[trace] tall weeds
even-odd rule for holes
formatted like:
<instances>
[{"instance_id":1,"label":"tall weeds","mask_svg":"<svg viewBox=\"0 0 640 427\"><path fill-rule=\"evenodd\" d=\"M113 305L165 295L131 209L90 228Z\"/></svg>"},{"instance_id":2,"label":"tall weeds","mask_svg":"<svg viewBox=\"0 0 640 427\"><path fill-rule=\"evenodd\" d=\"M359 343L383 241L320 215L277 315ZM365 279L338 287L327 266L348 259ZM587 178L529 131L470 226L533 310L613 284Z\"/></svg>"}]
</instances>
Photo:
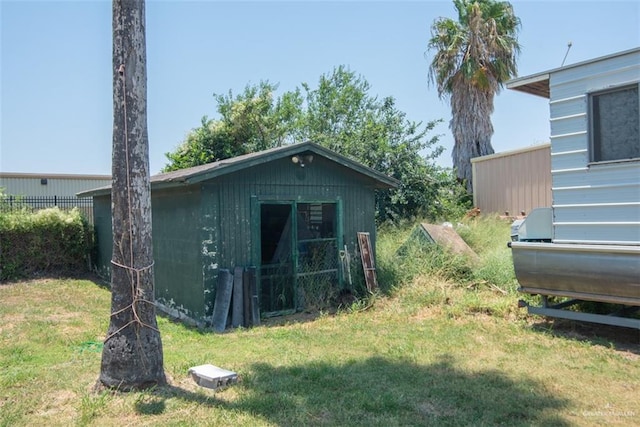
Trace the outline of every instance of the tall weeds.
<instances>
[{"instance_id":1,"label":"tall weeds","mask_svg":"<svg viewBox=\"0 0 640 427\"><path fill-rule=\"evenodd\" d=\"M503 313L510 312L516 307L517 283L513 268L511 254L507 244L510 239L510 223L495 216L485 216L477 218L464 220L454 225L456 231L478 256L476 258L454 254L446 248L417 238L416 229L420 223L406 224L396 227L388 226L381 229L378 235L377 252L379 281L383 292L399 297L402 306L410 311L426 306L447 305L449 313L455 313L457 309L466 312Z\"/></svg>"}]
</instances>

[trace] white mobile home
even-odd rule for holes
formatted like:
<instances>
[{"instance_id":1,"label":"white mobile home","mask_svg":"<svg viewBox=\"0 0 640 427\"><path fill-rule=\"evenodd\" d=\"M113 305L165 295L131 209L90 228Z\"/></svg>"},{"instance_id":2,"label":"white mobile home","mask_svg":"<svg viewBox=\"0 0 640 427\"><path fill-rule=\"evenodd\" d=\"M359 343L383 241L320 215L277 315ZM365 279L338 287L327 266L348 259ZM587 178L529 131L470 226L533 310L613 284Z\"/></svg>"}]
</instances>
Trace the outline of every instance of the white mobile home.
<instances>
[{"instance_id":1,"label":"white mobile home","mask_svg":"<svg viewBox=\"0 0 640 427\"><path fill-rule=\"evenodd\" d=\"M511 244L517 278L523 292L543 295L545 307L542 314L569 316L546 306L546 296L558 296L640 307L640 47L630 50L536 74L515 79L507 83L508 88L548 98L550 107L551 149L552 208L534 213L528 227L526 219L516 242ZM550 224L547 235L541 236L533 222L545 217ZM623 322L625 326L639 327L640 321L634 322ZM582 317L586 320L597 321L604 319Z\"/></svg>"}]
</instances>

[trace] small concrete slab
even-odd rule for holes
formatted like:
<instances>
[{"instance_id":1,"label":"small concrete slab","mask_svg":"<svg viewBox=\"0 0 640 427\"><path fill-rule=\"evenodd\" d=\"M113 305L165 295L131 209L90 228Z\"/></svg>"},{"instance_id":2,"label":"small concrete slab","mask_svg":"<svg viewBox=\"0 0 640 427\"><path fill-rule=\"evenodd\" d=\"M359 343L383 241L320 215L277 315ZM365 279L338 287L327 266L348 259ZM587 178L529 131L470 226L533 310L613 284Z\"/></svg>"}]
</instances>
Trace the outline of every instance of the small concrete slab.
<instances>
[{"instance_id":1,"label":"small concrete slab","mask_svg":"<svg viewBox=\"0 0 640 427\"><path fill-rule=\"evenodd\" d=\"M188 372L196 383L199 386L211 389L216 389L237 383L238 379L237 373L227 370L218 367L210 364L206 364L190 368Z\"/></svg>"}]
</instances>

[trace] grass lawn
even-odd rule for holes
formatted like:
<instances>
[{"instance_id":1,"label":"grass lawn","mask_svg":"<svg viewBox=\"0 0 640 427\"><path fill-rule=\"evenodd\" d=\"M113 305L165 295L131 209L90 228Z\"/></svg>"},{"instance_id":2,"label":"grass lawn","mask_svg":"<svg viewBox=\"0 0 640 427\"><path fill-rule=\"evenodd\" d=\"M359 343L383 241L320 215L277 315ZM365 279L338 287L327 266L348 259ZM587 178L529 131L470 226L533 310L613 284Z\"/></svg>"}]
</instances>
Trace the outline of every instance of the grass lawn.
<instances>
[{"instance_id":1,"label":"grass lawn","mask_svg":"<svg viewBox=\"0 0 640 427\"><path fill-rule=\"evenodd\" d=\"M171 385L158 389L133 393L94 392L100 368L101 344L108 326L110 298L109 291L90 280L40 280L0 285L0 426L65 425L128 426L154 425L295 426L303 425L374 426L547 425L551 426L638 425L640 418L640 335L636 330L531 318L515 306L519 295L500 284L491 287L481 280L460 286L437 275L417 275L403 285L375 298L369 309L357 304L336 314L273 319L259 327L216 334L191 328L162 317L158 319L164 347L165 370ZM240 383L218 391L200 388L186 375L189 367L210 363L239 373Z\"/></svg>"}]
</instances>

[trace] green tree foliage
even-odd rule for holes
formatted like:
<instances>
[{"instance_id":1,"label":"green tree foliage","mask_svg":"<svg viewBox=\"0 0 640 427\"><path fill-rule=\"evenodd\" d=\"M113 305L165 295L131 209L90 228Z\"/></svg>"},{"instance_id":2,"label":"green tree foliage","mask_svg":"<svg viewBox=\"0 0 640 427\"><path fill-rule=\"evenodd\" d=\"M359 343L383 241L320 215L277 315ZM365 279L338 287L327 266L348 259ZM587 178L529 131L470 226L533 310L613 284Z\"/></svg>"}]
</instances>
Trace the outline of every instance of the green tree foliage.
<instances>
[{"instance_id":1,"label":"green tree foliage","mask_svg":"<svg viewBox=\"0 0 640 427\"><path fill-rule=\"evenodd\" d=\"M187 136L184 142L173 152L165 154L170 162L163 170L165 172L191 167L197 165L204 164L246 153L244 145L233 145L230 134L228 133L221 122L209 119L205 115L201 122L201 126L192 130Z\"/></svg>"},{"instance_id":2,"label":"green tree foliage","mask_svg":"<svg viewBox=\"0 0 640 427\"><path fill-rule=\"evenodd\" d=\"M202 126L191 131L184 142L172 153L166 153L169 163L164 170L169 171L216 161L231 157L300 141L310 140L394 178L401 182L399 189L379 192L377 196L378 221L395 220L417 216L429 216L437 219L450 215L452 203L459 207L458 192L449 192L454 184L451 172L436 166L434 160L442 153L442 147L438 146L438 136L428 136L438 121L432 121L425 124L409 121L404 113L396 108L394 97L379 98L369 94L371 87L365 79L341 65L320 78L316 89L305 83L298 88L277 98L273 96L278 86L263 81L258 86L247 86L241 95L214 95L220 119L203 118ZM438 197L448 197L448 202L439 202Z\"/></svg>"},{"instance_id":3,"label":"green tree foliage","mask_svg":"<svg viewBox=\"0 0 640 427\"><path fill-rule=\"evenodd\" d=\"M303 84L307 109L304 114L306 125L302 138L314 141L341 154L354 159L400 181L400 187L396 190L377 192L378 220L395 220L420 215L433 214L431 205L438 190L439 183L434 176L438 169L431 161L441 154L442 148L437 146L438 136L427 136L438 122L432 121L424 125L406 120L406 114L396 108L394 97L379 98L369 95L370 85L364 78L342 67L338 67L331 74L321 76L317 89L311 89L309 85Z\"/></svg>"},{"instance_id":4,"label":"green tree foliage","mask_svg":"<svg viewBox=\"0 0 640 427\"><path fill-rule=\"evenodd\" d=\"M246 152L255 152L292 142L296 142L294 138L297 129L301 124L302 99L299 91L287 92L282 98L274 99L274 93L279 86L263 81L257 86L247 86L244 92L234 98L231 90L227 96L219 95L213 95L218 105L218 112L221 116L221 123L230 135L233 146L243 146Z\"/></svg>"},{"instance_id":5,"label":"green tree foliage","mask_svg":"<svg viewBox=\"0 0 640 427\"><path fill-rule=\"evenodd\" d=\"M166 172L209 163L294 142L302 123L302 99L299 91L285 93L280 99L273 99L278 86L264 81L256 86L247 86L244 92L234 97L231 91L226 95L214 94L220 119L216 120L203 117L200 127L193 129L187 136L184 142L173 152L165 154L169 162L162 171Z\"/></svg>"},{"instance_id":6,"label":"green tree foliage","mask_svg":"<svg viewBox=\"0 0 640 427\"><path fill-rule=\"evenodd\" d=\"M516 57L520 50L517 38L520 22L509 2L490 0L453 0L454 5L458 13L458 21L448 18L438 18L432 24L428 50L436 50L429 71L430 81L436 83L440 97L450 96L452 116L450 126L454 139L454 146L452 152L453 164L457 171L458 178L466 183L467 191L471 193L472 189L471 158L494 153L490 140L494 132L490 117L494 109L493 100L505 81L516 75Z\"/></svg>"}]
</instances>

